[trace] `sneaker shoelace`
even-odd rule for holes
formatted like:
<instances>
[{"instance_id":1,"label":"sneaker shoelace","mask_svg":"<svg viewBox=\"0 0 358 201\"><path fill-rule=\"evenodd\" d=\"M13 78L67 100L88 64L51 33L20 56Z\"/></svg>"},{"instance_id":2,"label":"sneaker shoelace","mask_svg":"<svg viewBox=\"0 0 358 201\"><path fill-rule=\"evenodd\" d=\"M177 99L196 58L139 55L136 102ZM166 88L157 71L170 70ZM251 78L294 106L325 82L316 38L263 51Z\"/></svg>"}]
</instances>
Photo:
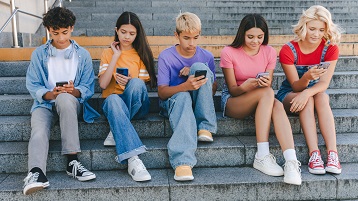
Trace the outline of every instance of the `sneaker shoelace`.
<instances>
[{"instance_id":1,"label":"sneaker shoelace","mask_svg":"<svg viewBox=\"0 0 358 201\"><path fill-rule=\"evenodd\" d=\"M284 167L290 169L294 169L298 171L300 173L301 173L301 169L300 168L301 164L300 162L296 160L297 161L287 161L284 165Z\"/></svg>"},{"instance_id":2,"label":"sneaker shoelace","mask_svg":"<svg viewBox=\"0 0 358 201\"><path fill-rule=\"evenodd\" d=\"M26 186L26 185L37 181L39 176L39 172L34 172L36 173L29 172L29 173L25 179L24 180L25 184L23 185Z\"/></svg>"},{"instance_id":3,"label":"sneaker shoelace","mask_svg":"<svg viewBox=\"0 0 358 201\"><path fill-rule=\"evenodd\" d=\"M131 161L136 163L136 165L134 166L138 173L139 172L146 170L146 168L140 159L136 159L133 161Z\"/></svg>"},{"instance_id":4,"label":"sneaker shoelace","mask_svg":"<svg viewBox=\"0 0 358 201\"><path fill-rule=\"evenodd\" d=\"M276 159L275 156L274 156L271 154L267 155L266 155L262 161L269 161L271 163L275 164L276 163Z\"/></svg>"},{"instance_id":5,"label":"sneaker shoelace","mask_svg":"<svg viewBox=\"0 0 358 201\"><path fill-rule=\"evenodd\" d=\"M77 175L77 172L83 173L84 172L88 172L88 171L81 163L76 160L74 160L70 162L69 165L73 165L72 172L74 179Z\"/></svg>"},{"instance_id":6,"label":"sneaker shoelace","mask_svg":"<svg viewBox=\"0 0 358 201\"><path fill-rule=\"evenodd\" d=\"M339 166L339 162L338 157L335 153L331 152L328 157L327 167L328 166L333 166L337 167Z\"/></svg>"},{"instance_id":7,"label":"sneaker shoelace","mask_svg":"<svg viewBox=\"0 0 358 201\"><path fill-rule=\"evenodd\" d=\"M319 154L318 156L318 152L314 152L311 157L309 161L310 162L312 162L315 168L317 166L322 166L324 163L320 156Z\"/></svg>"}]
</instances>

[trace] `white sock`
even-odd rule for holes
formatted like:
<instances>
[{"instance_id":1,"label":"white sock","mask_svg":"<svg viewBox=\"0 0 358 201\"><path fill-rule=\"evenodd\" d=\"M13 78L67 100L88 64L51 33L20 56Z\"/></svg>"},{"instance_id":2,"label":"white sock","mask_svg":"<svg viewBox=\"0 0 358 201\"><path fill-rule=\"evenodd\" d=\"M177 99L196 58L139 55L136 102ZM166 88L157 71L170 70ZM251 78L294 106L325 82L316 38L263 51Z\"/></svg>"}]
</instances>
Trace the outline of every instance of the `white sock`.
<instances>
[{"instance_id":1,"label":"white sock","mask_svg":"<svg viewBox=\"0 0 358 201\"><path fill-rule=\"evenodd\" d=\"M296 161L297 159L295 149L286 149L283 153L285 161L289 161L292 160Z\"/></svg>"},{"instance_id":2,"label":"white sock","mask_svg":"<svg viewBox=\"0 0 358 201\"><path fill-rule=\"evenodd\" d=\"M257 143L257 150L256 157L261 159L265 157L267 155L269 155L269 142L259 142L261 143Z\"/></svg>"}]
</instances>

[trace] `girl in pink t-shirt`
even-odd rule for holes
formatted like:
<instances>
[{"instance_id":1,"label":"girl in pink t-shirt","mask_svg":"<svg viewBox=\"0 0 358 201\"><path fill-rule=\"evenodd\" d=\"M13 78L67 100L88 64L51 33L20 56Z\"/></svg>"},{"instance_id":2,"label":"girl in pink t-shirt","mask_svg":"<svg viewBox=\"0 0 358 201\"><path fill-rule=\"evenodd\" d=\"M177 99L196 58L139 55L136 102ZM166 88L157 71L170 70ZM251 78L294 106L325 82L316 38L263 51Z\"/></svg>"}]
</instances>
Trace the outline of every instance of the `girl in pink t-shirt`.
<instances>
[{"instance_id":1,"label":"girl in pink t-shirt","mask_svg":"<svg viewBox=\"0 0 358 201\"><path fill-rule=\"evenodd\" d=\"M222 107L224 115L235 118L241 119L251 114L255 114L255 120L257 147L253 167L261 171L266 174L274 176L280 176L284 175L284 182L297 185L301 185L300 163L297 159L294 144L291 127L284 109L282 103L275 99L274 92L271 86L273 71L275 67L277 58L276 52L271 46L267 46L268 42L268 27L264 18L257 14L249 14L242 19L236 37L231 45L224 48L221 53L221 60L220 65L222 68L226 83L222 93ZM277 138L282 148L285 161L285 166L284 170L276 163L276 159L269 151L269 144L268 142L271 119L272 118ZM260 77L259 73L267 73Z\"/></svg>"},{"instance_id":2,"label":"girl in pink t-shirt","mask_svg":"<svg viewBox=\"0 0 358 201\"><path fill-rule=\"evenodd\" d=\"M342 169L338 158L334 117L329 102L329 97L325 92L328 87L333 75L339 54L337 45L340 41L341 31L339 27L332 22L331 15L327 9L321 6L312 6L308 10L304 11L298 23L292 28L295 35L295 40L283 46L280 52L280 61L286 77L279 90L277 96L278 99L283 102L285 108L288 113L295 113L299 115L300 123L308 146L310 158L308 164L309 172L313 174L324 174L327 172L340 174ZM316 110L320 129L326 145L328 158L325 168L318 146L318 140L316 126L315 112ZM328 63L328 68L320 66L324 63Z\"/></svg>"}]
</instances>

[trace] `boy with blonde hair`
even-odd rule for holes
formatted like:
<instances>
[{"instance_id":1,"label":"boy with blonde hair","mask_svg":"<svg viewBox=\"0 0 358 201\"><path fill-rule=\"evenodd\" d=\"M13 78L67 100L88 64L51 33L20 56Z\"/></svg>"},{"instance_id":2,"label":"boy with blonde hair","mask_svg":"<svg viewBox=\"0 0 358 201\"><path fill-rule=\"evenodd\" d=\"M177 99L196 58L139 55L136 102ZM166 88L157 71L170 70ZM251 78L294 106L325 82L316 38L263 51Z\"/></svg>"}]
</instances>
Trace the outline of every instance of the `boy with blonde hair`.
<instances>
[{"instance_id":1,"label":"boy with blonde hair","mask_svg":"<svg viewBox=\"0 0 358 201\"><path fill-rule=\"evenodd\" d=\"M167 145L170 163L175 171L174 180L181 181L193 180L192 168L194 167L197 161L195 156L195 152L197 147L197 141L202 141L213 142L212 133L216 133L217 129L216 117L213 99L213 95L216 90L216 83L214 59L212 53L197 46L198 40L201 33L201 22L197 15L186 12L179 15L176 19L176 30L174 34L179 43L162 51L159 56L158 61L158 93L160 100L161 114L169 118L173 134ZM199 76L193 76L200 71L204 73Z\"/></svg>"}]
</instances>

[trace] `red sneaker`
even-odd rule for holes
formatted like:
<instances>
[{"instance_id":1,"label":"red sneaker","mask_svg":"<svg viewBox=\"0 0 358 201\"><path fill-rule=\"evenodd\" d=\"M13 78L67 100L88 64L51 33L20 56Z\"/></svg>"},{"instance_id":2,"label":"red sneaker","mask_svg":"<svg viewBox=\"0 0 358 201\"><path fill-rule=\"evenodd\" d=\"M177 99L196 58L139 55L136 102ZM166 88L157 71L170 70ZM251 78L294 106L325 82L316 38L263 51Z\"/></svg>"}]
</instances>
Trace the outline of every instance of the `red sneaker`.
<instances>
[{"instance_id":1,"label":"red sneaker","mask_svg":"<svg viewBox=\"0 0 358 201\"><path fill-rule=\"evenodd\" d=\"M340 174L342 170L341 166L339 161L338 154L336 151L330 150L328 153L327 165L326 166L325 170L328 172L336 174Z\"/></svg>"},{"instance_id":2,"label":"red sneaker","mask_svg":"<svg viewBox=\"0 0 358 201\"><path fill-rule=\"evenodd\" d=\"M322 160L321 155L319 150L315 150L311 152L311 154L308 165L309 172L313 174L325 174L326 172L325 168L324 167L324 162Z\"/></svg>"}]
</instances>

